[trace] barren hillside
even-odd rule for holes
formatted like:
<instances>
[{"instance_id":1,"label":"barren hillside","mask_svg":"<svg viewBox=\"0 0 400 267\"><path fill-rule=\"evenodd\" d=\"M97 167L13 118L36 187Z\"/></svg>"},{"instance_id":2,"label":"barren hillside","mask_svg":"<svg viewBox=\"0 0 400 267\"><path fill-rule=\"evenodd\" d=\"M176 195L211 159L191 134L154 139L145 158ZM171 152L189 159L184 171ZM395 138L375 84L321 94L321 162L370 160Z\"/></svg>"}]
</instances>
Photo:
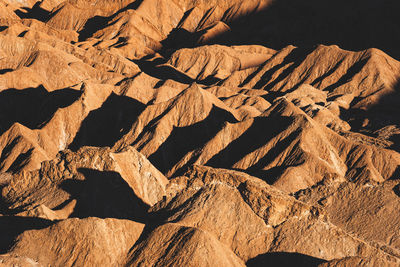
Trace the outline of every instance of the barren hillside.
<instances>
[{"instance_id":1,"label":"barren hillside","mask_svg":"<svg viewBox=\"0 0 400 267\"><path fill-rule=\"evenodd\" d=\"M265 0L0 0L0 266L380 266L400 266L400 48L400 26L397 1L329 1Z\"/></svg>"}]
</instances>

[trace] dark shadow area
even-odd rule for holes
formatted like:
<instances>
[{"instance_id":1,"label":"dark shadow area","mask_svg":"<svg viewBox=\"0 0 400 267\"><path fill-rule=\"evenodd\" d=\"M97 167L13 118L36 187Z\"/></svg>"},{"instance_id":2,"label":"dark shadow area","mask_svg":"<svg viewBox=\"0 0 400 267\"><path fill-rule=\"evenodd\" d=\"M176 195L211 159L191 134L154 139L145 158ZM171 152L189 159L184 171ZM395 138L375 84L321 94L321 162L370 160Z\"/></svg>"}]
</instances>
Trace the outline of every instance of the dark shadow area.
<instances>
[{"instance_id":1,"label":"dark shadow area","mask_svg":"<svg viewBox=\"0 0 400 267\"><path fill-rule=\"evenodd\" d=\"M367 63L368 59L364 59L364 60L357 61L356 63L349 68L348 68L346 73L335 83L332 84L324 89L324 90L329 92L334 89L339 87L347 83L353 77L362 70L366 63Z\"/></svg>"},{"instance_id":2,"label":"dark shadow area","mask_svg":"<svg viewBox=\"0 0 400 267\"><path fill-rule=\"evenodd\" d=\"M173 198L173 199L166 203L165 204L164 200L156 204L161 206L161 209L157 208L156 212L149 212L149 220L152 224L154 229L155 228L167 222L170 223L178 223L178 225L181 218L170 219L177 214L187 213L182 211L188 211L192 205L199 197L203 192L204 189L200 189L187 199L183 202L179 204L179 194ZM178 201L175 200L178 199Z\"/></svg>"},{"instance_id":3,"label":"dark shadow area","mask_svg":"<svg viewBox=\"0 0 400 267\"><path fill-rule=\"evenodd\" d=\"M35 19L40 21L45 22L50 18L50 12L45 10L40 6L42 2L43 1L39 1L31 8L23 7L22 10L16 10L15 13L22 19Z\"/></svg>"},{"instance_id":4,"label":"dark shadow area","mask_svg":"<svg viewBox=\"0 0 400 267\"><path fill-rule=\"evenodd\" d=\"M397 185L393 187L393 191L399 198L400 196L400 184Z\"/></svg>"},{"instance_id":5,"label":"dark shadow area","mask_svg":"<svg viewBox=\"0 0 400 267\"><path fill-rule=\"evenodd\" d=\"M196 46L197 42L201 36L202 32L194 33L190 32L185 29L181 27L190 14L193 10L193 7L185 12L183 16L178 24L176 28L175 28L168 34L167 38L161 41L162 46L166 48L161 51L167 58L175 49L186 48L191 48ZM167 49L174 48L170 50Z\"/></svg>"},{"instance_id":6,"label":"dark shadow area","mask_svg":"<svg viewBox=\"0 0 400 267\"><path fill-rule=\"evenodd\" d=\"M55 223L44 219L27 217L2 216L0 216L0 255L8 252L14 244L16 237L21 234L25 231L30 230L37 230L45 228Z\"/></svg>"},{"instance_id":7,"label":"dark shadow area","mask_svg":"<svg viewBox=\"0 0 400 267\"><path fill-rule=\"evenodd\" d=\"M67 107L77 100L80 96L82 92L71 89L65 89L49 92L44 87L40 86L36 88L30 88L22 90L12 89L8 89L0 92L0 134L9 129L11 125L17 122L32 129L36 129L39 128L52 118L57 109Z\"/></svg>"},{"instance_id":8,"label":"dark shadow area","mask_svg":"<svg viewBox=\"0 0 400 267\"><path fill-rule=\"evenodd\" d=\"M286 93L287 92L270 91L267 93L269 94L261 95L261 97L270 103L273 103L276 99L285 95Z\"/></svg>"},{"instance_id":9,"label":"dark shadow area","mask_svg":"<svg viewBox=\"0 0 400 267\"><path fill-rule=\"evenodd\" d=\"M216 168L222 168L231 169L233 165L249 154L268 143L273 138L290 126L293 122L293 118L287 117L259 117L254 119L252 126L243 133L240 137L233 141L221 151L210 159L205 165ZM253 166L248 169L252 175L261 175L257 172L268 164L272 157L283 151L293 140L295 133L291 134L293 135L278 143L278 144ZM247 170L239 170L242 171L247 172Z\"/></svg>"},{"instance_id":10,"label":"dark shadow area","mask_svg":"<svg viewBox=\"0 0 400 267\"><path fill-rule=\"evenodd\" d=\"M151 61L146 59L149 57L145 57L143 58L139 60L133 60L134 63L138 65L142 72L146 73L148 75L161 80L172 80L185 84L191 84L195 81L194 80L185 74L171 67L164 65L158 65L163 63L165 63L159 60L155 60Z\"/></svg>"},{"instance_id":11,"label":"dark shadow area","mask_svg":"<svg viewBox=\"0 0 400 267\"><path fill-rule=\"evenodd\" d=\"M14 138L13 141L4 146L3 150L1 152L0 161L0 165L3 169L4 165L4 161L10 154L14 148L18 143L18 138Z\"/></svg>"},{"instance_id":12,"label":"dark shadow area","mask_svg":"<svg viewBox=\"0 0 400 267\"><path fill-rule=\"evenodd\" d=\"M231 20L229 9L222 19L232 30L218 36L207 43L211 44L215 43L229 45L252 44L259 44L275 49L280 49L290 44L301 47L313 46L317 44L336 44L347 50L361 50L374 47L384 51L393 57L400 59L400 21L398 17L400 2L396 0L377 1L371 0L347 0L329 1L311 0L307 1L289 0L277 0L261 11L253 13ZM192 34L183 33L178 29L164 41L164 50L181 48L183 43L178 40L185 38L184 47L193 47L202 33L197 32Z\"/></svg>"},{"instance_id":13,"label":"dark shadow area","mask_svg":"<svg viewBox=\"0 0 400 267\"><path fill-rule=\"evenodd\" d=\"M173 29L168 35L166 39L162 40L161 43L163 48L158 52L167 58L176 50L183 48L193 48L201 45L225 43L226 39L225 34L216 35L211 41L204 41L201 37L214 27L214 25L196 32L190 32L185 29L179 27L178 23L178 27ZM183 20L185 16L181 19ZM207 15L203 16L206 17Z\"/></svg>"},{"instance_id":14,"label":"dark shadow area","mask_svg":"<svg viewBox=\"0 0 400 267\"><path fill-rule=\"evenodd\" d=\"M119 173L108 171L100 171L84 168L82 168L78 171L83 174L85 178L84 180L66 180L61 185L62 189L71 194L72 198L78 200L75 209L71 217L85 218L90 217L109 218L130 219L139 222L145 223L149 206L137 197L135 193Z\"/></svg>"},{"instance_id":15,"label":"dark shadow area","mask_svg":"<svg viewBox=\"0 0 400 267\"><path fill-rule=\"evenodd\" d=\"M243 87L247 84L254 78L264 69L266 62L265 62L259 66L256 71L255 71L248 76L239 86L239 87ZM263 77L265 75L264 73Z\"/></svg>"},{"instance_id":16,"label":"dark shadow area","mask_svg":"<svg viewBox=\"0 0 400 267\"><path fill-rule=\"evenodd\" d=\"M236 169L231 167L236 163L249 154L268 143L276 136L282 132L292 124L294 118L286 117L260 117L255 119L253 125L245 131L245 133L235 140L231 142L228 146L209 160L205 165L216 168L221 168L237 170L262 179L272 185L282 174L289 166L278 166L265 170L264 168L273 161L276 157L287 149L293 142L299 134L299 131L295 131L291 133L285 138L280 140L260 159L253 165L246 169ZM295 167L295 162L290 165Z\"/></svg>"},{"instance_id":17,"label":"dark shadow area","mask_svg":"<svg viewBox=\"0 0 400 267\"><path fill-rule=\"evenodd\" d=\"M221 82L225 80L221 80L221 79L216 77L212 75L210 75L208 76L204 79L200 81L197 81L197 83L207 86L217 85L221 85L220 81Z\"/></svg>"},{"instance_id":18,"label":"dark shadow area","mask_svg":"<svg viewBox=\"0 0 400 267\"><path fill-rule=\"evenodd\" d=\"M214 136L220 131L225 122L235 122L236 120L231 113L215 106L214 106L210 112L206 119L195 124L185 127L174 127L170 135L158 149L156 152L149 156L149 159L157 169L164 173L168 171L177 163L189 152L203 146ZM189 161L187 164L191 164Z\"/></svg>"},{"instance_id":19,"label":"dark shadow area","mask_svg":"<svg viewBox=\"0 0 400 267\"><path fill-rule=\"evenodd\" d=\"M325 260L306 255L298 253L280 252L273 252L269 253L263 254L251 259L246 262L246 266L251 267L275 266L289 267L293 266L306 267L310 267L317 266L322 263L327 262Z\"/></svg>"},{"instance_id":20,"label":"dark shadow area","mask_svg":"<svg viewBox=\"0 0 400 267\"><path fill-rule=\"evenodd\" d=\"M296 139L300 134L300 130L293 132L288 136L277 143L260 159L253 165L244 171L245 172L253 176L261 178L270 184L273 184L284 172L288 167L292 167L302 163L303 162L293 162L289 165L276 166L272 168L265 170L263 168L274 161L277 156L284 152ZM287 155L288 159L292 155Z\"/></svg>"},{"instance_id":21,"label":"dark shadow area","mask_svg":"<svg viewBox=\"0 0 400 267\"><path fill-rule=\"evenodd\" d=\"M1 69L0 71L0 75L10 72L14 71L12 70L14 69Z\"/></svg>"},{"instance_id":22,"label":"dark shadow area","mask_svg":"<svg viewBox=\"0 0 400 267\"><path fill-rule=\"evenodd\" d=\"M255 89L261 89L273 94L263 96L266 100L273 101L277 96L281 96L294 91L300 86L305 83L309 76L310 75L302 75L303 77L293 78L296 83L287 88L286 87L289 81L288 77L295 72L298 67L301 66L310 54L316 55L315 52L316 47L301 47L292 49L289 54L283 58L282 62L274 66L270 66L269 69L265 70L265 63L261 65L240 84L240 87L245 87L255 77L260 74L261 71L265 71L252 88ZM356 61L353 65L349 66L345 73L341 75L340 79L335 82L332 82L329 86L319 87L316 84L333 74L342 63L343 59L339 60L330 70L325 73L316 74L320 77L314 79L314 81L308 83L319 89L330 92L339 87L344 85L350 81L365 68L370 58L365 59ZM315 73L314 67L312 67L307 70L311 73ZM284 87L286 92L280 92ZM279 73L277 77L275 75Z\"/></svg>"},{"instance_id":23,"label":"dark shadow area","mask_svg":"<svg viewBox=\"0 0 400 267\"><path fill-rule=\"evenodd\" d=\"M167 223L179 223L180 218L173 220L168 219L175 214L176 214L190 206L193 201L202 193L202 190L198 190L194 195L189 198L179 205L176 205L176 202L173 200L168 202L167 206L155 212L149 212L148 216L148 220L143 231L138 239L134 245L130 248L129 253L130 255L137 245L138 246L141 242L144 242L155 229ZM164 201L160 201L155 205L159 205Z\"/></svg>"},{"instance_id":24,"label":"dark shadow area","mask_svg":"<svg viewBox=\"0 0 400 267\"><path fill-rule=\"evenodd\" d=\"M284 58L283 62L277 65L265 72L257 83L255 84L254 89L263 89L268 91L274 87L277 84L282 81L296 69L306 58L314 49L313 47L308 47L306 48L297 48L292 51ZM276 71L283 67L289 65L291 65L285 69L278 77L271 82L272 77Z\"/></svg>"},{"instance_id":25,"label":"dark shadow area","mask_svg":"<svg viewBox=\"0 0 400 267\"><path fill-rule=\"evenodd\" d=\"M369 109L365 110L357 110L360 115L360 119L368 118L370 126L375 126L370 130L376 130L389 125L395 125L400 126L400 117L398 116L400 109L399 102L400 104L400 95L399 86L397 85L395 92L382 97L375 103L371 105Z\"/></svg>"},{"instance_id":26,"label":"dark shadow area","mask_svg":"<svg viewBox=\"0 0 400 267\"><path fill-rule=\"evenodd\" d=\"M28 164L30 159L31 159L32 151L33 153L34 148L32 148L27 151L27 152L19 154L12 164L8 169L8 172L15 173L16 173L22 169L22 168ZM9 153L8 151L3 151L1 154L0 164L1 163L4 161L3 156ZM8 152L5 154L4 153L4 152Z\"/></svg>"},{"instance_id":27,"label":"dark shadow area","mask_svg":"<svg viewBox=\"0 0 400 267\"><path fill-rule=\"evenodd\" d=\"M165 39L160 43L163 45L163 49L160 51L165 57L169 57L174 51L175 50L183 48L192 48L196 46L198 41L202 34L202 32L195 32L193 33L186 30L182 28L174 28L168 35L166 39Z\"/></svg>"},{"instance_id":28,"label":"dark shadow area","mask_svg":"<svg viewBox=\"0 0 400 267\"><path fill-rule=\"evenodd\" d=\"M84 120L81 125L80 129L69 147L71 150L76 151L83 146L92 146L103 147L107 146L112 147L115 143L118 140L129 131L132 125L146 106L142 103L129 97L116 95L117 94L112 93L99 109L90 112L88 116Z\"/></svg>"},{"instance_id":29,"label":"dark shadow area","mask_svg":"<svg viewBox=\"0 0 400 267\"><path fill-rule=\"evenodd\" d=\"M101 16L95 16L89 19L86 23L84 27L79 33L79 42L83 41L93 36L94 33L108 26L111 26L110 22L121 13L131 9L136 10L143 1L144 0L136 0L112 15L107 17Z\"/></svg>"},{"instance_id":30,"label":"dark shadow area","mask_svg":"<svg viewBox=\"0 0 400 267\"><path fill-rule=\"evenodd\" d=\"M148 75L161 80L161 82L167 80L173 80L180 83L185 84L191 84L195 82L202 85L209 86L217 83L221 80L212 76L209 76L202 80L197 80L193 79L182 72L176 69L171 66L165 65L161 65L165 63L165 60L161 59L150 60L151 56L146 56L138 60L131 60L138 65L142 72L146 73Z\"/></svg>"},{"instance_id":31,"label":"dark shadow area","mask_svg":"<svg viewBox=\"0 0 400 267\"><path fill-rule=\"evenodd\" d=\"M395 170L391 175L389 179L390 180L400 180L400 165L398 166L397 166ZM393 149L398 151L398 149L393 148ZM398 148L399 145L398 142L397 144L396 142ZM400 191L398 192L400 193ZM400 196L400 194L398 195ZM400 190L400 187L399 188Z\"/></svg>"},{"instance_id":32,"label":"dark shadow area","mask_svg":"<svg viewBox=\"0 0 400 267\"><path fill-rule=\"evenodd\" d=\"M356 132L376 138L383 138L394 143L389 148L400 152L400 118L398 115L400 112L400 79L394 86L394 91L381 97L373 103L371 103L367 109L355 108L351 108L347 110L341 110L340 118L348 122L351 127L351 131ZM356 97L351 104L351 106L356 105L365 98Z\"/></svg>"},{"instance_id":33,"label":"dark shadow area","mask_svg":"<svg viewBox=\"0 0 400 267\"><path fill-rule=\"evenodd\" d=\"M195 199L200 195L202 190L199 190L192 196L185 201L180 205L177 206L174 200L170 201L167 206L155 212L150 211L148 215L148 219L144 229L140 236L134 245L130 248L129 255L134 249L134 248L142 242L146 240L149 236L157 227L161 226L168 221L168 223L179 223L179 218L174 220L168 220L168 218L179 212L179 211L188 207L191 203ZM157 206L163 202L161 201L156 204Z\"/></svg>"},{"instance_id":34,"label":"dark shadow area","mask_svg":"<svg viewBox=\"0 0 400 267\"><path fill-rule=\"evenodd\" d=\"M20 37L24 37L25 35L28 31L27 30L22 32L17 36Z\"/></svg>"},{"instance_id":35,"label":"dark shadow area","mask_svg":"<svg viewBox=\"0 0 400 267\"><path fill-rule=\"evenodd\" d=\"M101 29L105 28L111 19L107 17L98 16L94 16L87 21L84 27L81 31L78 32L79 36L78 41L80 42L85 40L93 36L94 33Z\"/></svg>"}]
</instances>

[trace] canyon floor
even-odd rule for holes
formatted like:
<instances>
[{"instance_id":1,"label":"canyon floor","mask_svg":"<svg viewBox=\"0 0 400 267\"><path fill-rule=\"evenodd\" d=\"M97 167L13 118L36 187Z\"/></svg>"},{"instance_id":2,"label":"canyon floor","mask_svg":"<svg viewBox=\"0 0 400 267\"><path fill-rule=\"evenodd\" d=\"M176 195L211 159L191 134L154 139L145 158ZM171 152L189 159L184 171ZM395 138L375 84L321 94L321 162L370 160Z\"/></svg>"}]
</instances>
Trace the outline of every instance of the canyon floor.
<instances>
[{"instance_id":1,"label":"canyon floor","mask_svg":"<svg viewBox=\"0 0 400 267\"><path fill-rule=\"evenodd\" d=\"M400 41L399 4L394 1L338 1L328 4L323 1L267 0L42 0L0 0L0 266L350 266L400 266L400 260Z\"/></svg>"}]
</instances>

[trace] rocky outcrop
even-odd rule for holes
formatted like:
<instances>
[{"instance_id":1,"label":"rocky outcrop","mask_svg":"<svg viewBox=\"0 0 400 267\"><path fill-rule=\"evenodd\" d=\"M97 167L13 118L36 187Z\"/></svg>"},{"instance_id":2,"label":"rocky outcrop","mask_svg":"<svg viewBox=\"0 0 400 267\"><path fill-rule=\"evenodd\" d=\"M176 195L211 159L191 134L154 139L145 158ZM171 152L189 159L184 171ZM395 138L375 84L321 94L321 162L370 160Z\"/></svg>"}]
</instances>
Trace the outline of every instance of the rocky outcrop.
<instances>
[{"instance_id":1,"label":"rocky outcrop","mask_svg":"<svg viewBox=\"0 0 400 267\"><path fill-rule=\"evenodd\" d=\"M7 266L294 266L398 266L400 259L399 181L400 149L399 89L400 73L399 51L396 46L396 3L390 0L383 3L338 1L328 5L320 1L264 0L251 1L121 0L106 1L76 0L0 0L0 266Z\"/></svg>"}]
</instances>

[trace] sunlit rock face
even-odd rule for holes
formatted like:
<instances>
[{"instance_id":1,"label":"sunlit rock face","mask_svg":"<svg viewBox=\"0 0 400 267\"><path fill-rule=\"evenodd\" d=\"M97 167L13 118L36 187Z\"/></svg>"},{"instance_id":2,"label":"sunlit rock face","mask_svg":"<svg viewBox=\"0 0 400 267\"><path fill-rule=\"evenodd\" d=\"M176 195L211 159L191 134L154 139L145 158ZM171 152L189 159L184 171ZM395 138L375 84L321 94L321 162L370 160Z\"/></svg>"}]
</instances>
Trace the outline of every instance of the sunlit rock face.
<instances>
[{"instance_id":1,"label":"sunlit rock face","mask_svg":"<svg viewBox=\"0 0 400 267\"><path fill-rule=\"evenodd\" d=\"M267 0L243 1L167 0L42 0L0 0L0 266L400 266L400 171L400 49L400 23L397 17L398 1L336 1L328 4L323 1Z\"/></svg>"}]
</instances>

